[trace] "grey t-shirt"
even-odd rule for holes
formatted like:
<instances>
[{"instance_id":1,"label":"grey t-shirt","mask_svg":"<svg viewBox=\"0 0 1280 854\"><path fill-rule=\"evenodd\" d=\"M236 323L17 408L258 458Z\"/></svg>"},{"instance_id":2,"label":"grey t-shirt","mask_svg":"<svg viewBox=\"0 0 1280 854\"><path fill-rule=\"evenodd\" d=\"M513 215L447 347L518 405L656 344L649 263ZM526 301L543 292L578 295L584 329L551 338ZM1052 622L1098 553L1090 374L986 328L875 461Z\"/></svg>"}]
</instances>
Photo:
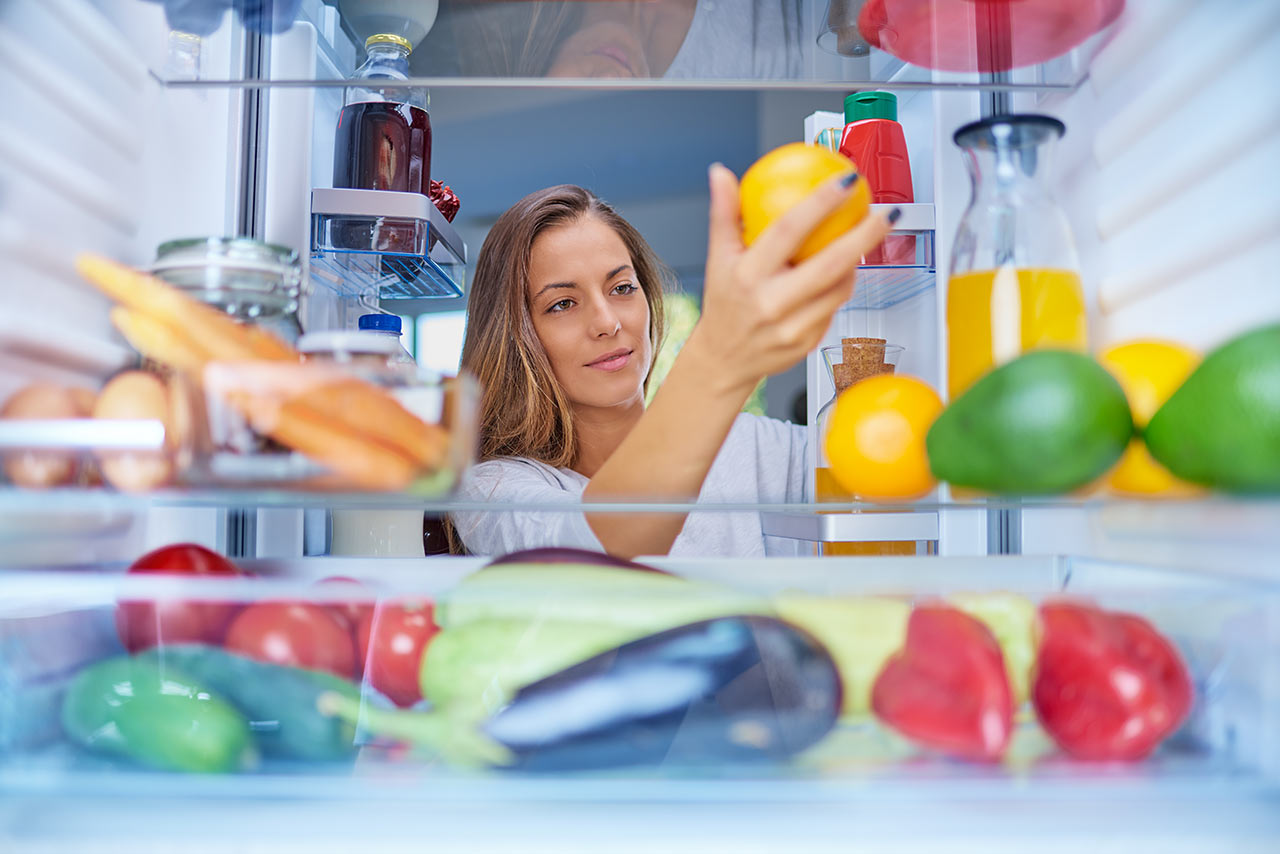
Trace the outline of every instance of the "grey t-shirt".
<instances>
[{"instance_id":1,"label":"grey t-shirt","mask_svg":"<svg viewBox=\"0 0 1280 854\"><path fill-rule=\"evenodd\" d=\"M805 39L801 35L801 4L795 0L698 0L688 33L664 77L669 78L736 79L796 79L802 76Z\"/></svg>"},{"instance_id":2,"label":"grey t-shirt","mask_svg":"<svg viewBox=\"0 0 1280 854\"><path fill-rule=\"evenodd\" d=\"M806 431L803 426L743 413L738 416L705 479L698 503L762 503L801 502L807 500L806 455ZM493 555L546 546L566 546L603 551L580 509L457 512L451 517L466 547L472 554ZM472 468L463 479L459 497L462 501L581 506L581 494L590 480L567 467L558 469L532 459L511 457L486 461ZM729 513L693 510L668 554L672 556L723 556L734 557L789 556L808 553L799 541L763 536L759 513Z\"/></svg>"}]
</instances>

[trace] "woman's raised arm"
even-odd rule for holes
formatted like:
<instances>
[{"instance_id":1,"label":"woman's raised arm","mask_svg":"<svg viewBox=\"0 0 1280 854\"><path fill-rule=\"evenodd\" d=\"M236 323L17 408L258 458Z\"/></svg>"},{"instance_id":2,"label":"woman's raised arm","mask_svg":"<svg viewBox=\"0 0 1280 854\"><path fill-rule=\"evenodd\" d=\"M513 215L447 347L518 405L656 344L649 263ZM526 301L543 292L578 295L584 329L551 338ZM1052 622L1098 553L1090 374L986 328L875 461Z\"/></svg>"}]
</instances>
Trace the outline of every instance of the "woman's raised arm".
<instances>
[{"instance_id":1,"label":"woman's raised arm","mask_svg":"<svg viewBox=\"0 0 1280 854\"><path fill-rule=\"evenodd\" d=\"M694 500L741 407L760 379L791 367L819 344L838 308L852 296L857 265L864 254L879 244L892 226L887 218L874 214L797 266L787 262L811 231L851 193L856 172L826 183L769 227L748 249L742 244L737 179L728 168L716 163L710 170L710 224L702 316L647 410L624 440L592 478L584 493L584 501L635 500ZM608 552L624 557L667 553L684 525L685 514L641 514L587 513L588 523Z\"/></svg>"}]
</instances>

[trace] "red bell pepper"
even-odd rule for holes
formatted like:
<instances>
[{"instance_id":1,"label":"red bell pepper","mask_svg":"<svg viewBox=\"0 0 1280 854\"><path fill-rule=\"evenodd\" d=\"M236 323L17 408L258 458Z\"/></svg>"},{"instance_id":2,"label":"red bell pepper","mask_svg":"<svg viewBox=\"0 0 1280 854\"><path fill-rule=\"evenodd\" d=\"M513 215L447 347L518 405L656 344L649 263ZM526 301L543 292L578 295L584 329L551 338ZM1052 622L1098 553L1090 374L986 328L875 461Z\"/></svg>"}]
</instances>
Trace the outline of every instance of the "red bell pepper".
<instances>
[{"instance_id":1,"label":"red bell pepper","mask_svg":"<svg viewBox=\"0 0 1280 854\"><path fill-rule=\"evenodd\" d=\"M918 743L958 757L981 760L998 760L1008 745L1012 728L1011 692L1000 647L991 632L980 621L958 609L940 604L916 606L909 619L905 647L889 659L877 678L872 691L872 709L882 722Z\"/></svg>"},{"instance_id":2,"label":"red bell pepper","mask_svg":"<svg viewBox=\"0 0 1280 854\"><path fill-rule=\"evenodd\" d=\"M1191 708L1193 691L1187 669L1173 646L1147 620L1130 614L1107 612L1087 603L1058 601L1044 604L1040 609L1042 633L1031 698L1043 727L1061 748L1077 758L1130 760L1143 758L1183 723Z\"/></svg>"}]
</instances>

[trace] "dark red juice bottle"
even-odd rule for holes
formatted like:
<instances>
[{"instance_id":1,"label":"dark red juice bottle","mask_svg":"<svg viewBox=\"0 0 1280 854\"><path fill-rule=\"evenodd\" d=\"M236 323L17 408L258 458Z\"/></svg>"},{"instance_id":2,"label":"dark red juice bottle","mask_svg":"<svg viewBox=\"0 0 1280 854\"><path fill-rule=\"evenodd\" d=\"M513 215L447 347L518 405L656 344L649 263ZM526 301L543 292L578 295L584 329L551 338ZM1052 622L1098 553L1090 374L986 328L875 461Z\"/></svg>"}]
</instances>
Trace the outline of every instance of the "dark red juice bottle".
<instances>
[{"instance_id":1,"label":"dark red juice bottle","mask_svg":"<svg viewBox=\"0 0 1280 854\"><path fill-rule=\"evenodd\" d=\"M353 86L347 88L335 135L334 187L343 188L420 193L429 198L432 134L426 90L414 87L387 88L377 81L401 81L409 79L407 58L413 47L408 40L390 33L371 36L366 42L367 60L355 73ZM344 224L336 233L344 248L373 250L388 253L425 254L429 248L415 224L383 220L378 222L356 221ZM422 266L421 259L383 257L382 270L412 281Z\"/></svg>"},{"instance_id":2,"label":"dark red juice bottle","mask_svg":"<svg viewBox=\"0 0 1280 854\"><path fill-rule=\"evenodd\" d=\"M422 193L429 196L432 137L429 116L426 110L408 104L388 102L359 102L348 104L340 113L335 142L334 187Z\"/></svg>"}]
</instances>

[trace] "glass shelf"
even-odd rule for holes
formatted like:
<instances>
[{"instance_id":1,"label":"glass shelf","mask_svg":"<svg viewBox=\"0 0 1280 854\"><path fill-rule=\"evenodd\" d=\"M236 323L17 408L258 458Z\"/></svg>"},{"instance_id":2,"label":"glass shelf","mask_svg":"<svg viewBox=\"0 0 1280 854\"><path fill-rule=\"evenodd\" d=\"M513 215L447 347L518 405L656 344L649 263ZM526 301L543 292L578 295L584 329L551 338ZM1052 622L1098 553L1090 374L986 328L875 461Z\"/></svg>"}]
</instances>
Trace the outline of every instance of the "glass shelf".
<instances>
[{"instance_id":1,"label":"glass shelf","mask_svg":"<svg viewBox=\"0 0 1280 854\"><path fill-rule=\"evenodd\" d=\"M440 512L463 511L494 511L580 512L589 507L591 513L652 513L691 512L819 515L857 513L869 515L918 514L958 511L1019 510L1071 510L1100 512L1127 528L1139 528L1154 538L1178 526L1189 531L1192 519L1225 525L1222 536L1280 543L1280 497L1250 499L1227 496L1180 500L1144 500L1105 495L1084 498L1065 496L1035 497L1000 496L943 500L933 497L911 502L812 502L808 503L694 502L683 500L608 501L588 505L559 502L469 502L445 495L420 495L409 492L324 492L273 488L255 489L214 488L168 489L145 493L123 493L104 488L74 487L28 489L0 484L0 513L21 510L83 510L113 508L143 509L153 506L224 507L328 507L411 508Z\"/></svg>"},{"instance_id":2,"label":"glass shelf","mask_svg":"<svg viewBox=\"0 0 1280 854\"><path fill-rule=\"evenodd\" d=\"M463 294L466 265L466 245L430 199L418 193L323 188L312 191L312 280L343 296L376 295L381 299L460 298Z\"/></svg>"},{"instance_id":3,"label":"glass shelf","mask_svg":"<svg viewBox=\"0 0 1280 854\"><path fill-rule=\"evenodd\" d=\"M205 14L198 3L175 4L196 20L167 22L177 30L187 30L178 59L149 56L152 75L163 84L176 88L205 87L272 88L344 86L345 81L324 74L280 76L232 57L230 65L193 62L187 54L207 57L262 36L269 53L301 43L297 31L306 25L313 29L320 53L342 78L358 64L364 38L378 31L396 32L414 43L408 82L388 82L385 88L460 86L513 88L556 87L604 89L777 89L845 91L868 88L1010 91L1070 91L1086 78L1089 62L1108 34L1105 30L1057 57L995 76L961 72L939 72L909 63L874 46L855 56L838 54L826 0L802 0L794 6L747 5L744 22L730 27L716 17L743 11L709 3L697 4L693 20L673 23L688 30L674 57L669 46L649 44L651 33L631 25L625 0L611 22L588 4L568 4L561 14L548 13L538 0L480 4L459 0L414 4L364 0L276 0L270 21L261 14ZM612 40L599 45L593 42L604 23ZM973 32L960 32L947 36L973 39ZM848 4L855 15L862 3Z\"/></svg>"}]
</instances>

